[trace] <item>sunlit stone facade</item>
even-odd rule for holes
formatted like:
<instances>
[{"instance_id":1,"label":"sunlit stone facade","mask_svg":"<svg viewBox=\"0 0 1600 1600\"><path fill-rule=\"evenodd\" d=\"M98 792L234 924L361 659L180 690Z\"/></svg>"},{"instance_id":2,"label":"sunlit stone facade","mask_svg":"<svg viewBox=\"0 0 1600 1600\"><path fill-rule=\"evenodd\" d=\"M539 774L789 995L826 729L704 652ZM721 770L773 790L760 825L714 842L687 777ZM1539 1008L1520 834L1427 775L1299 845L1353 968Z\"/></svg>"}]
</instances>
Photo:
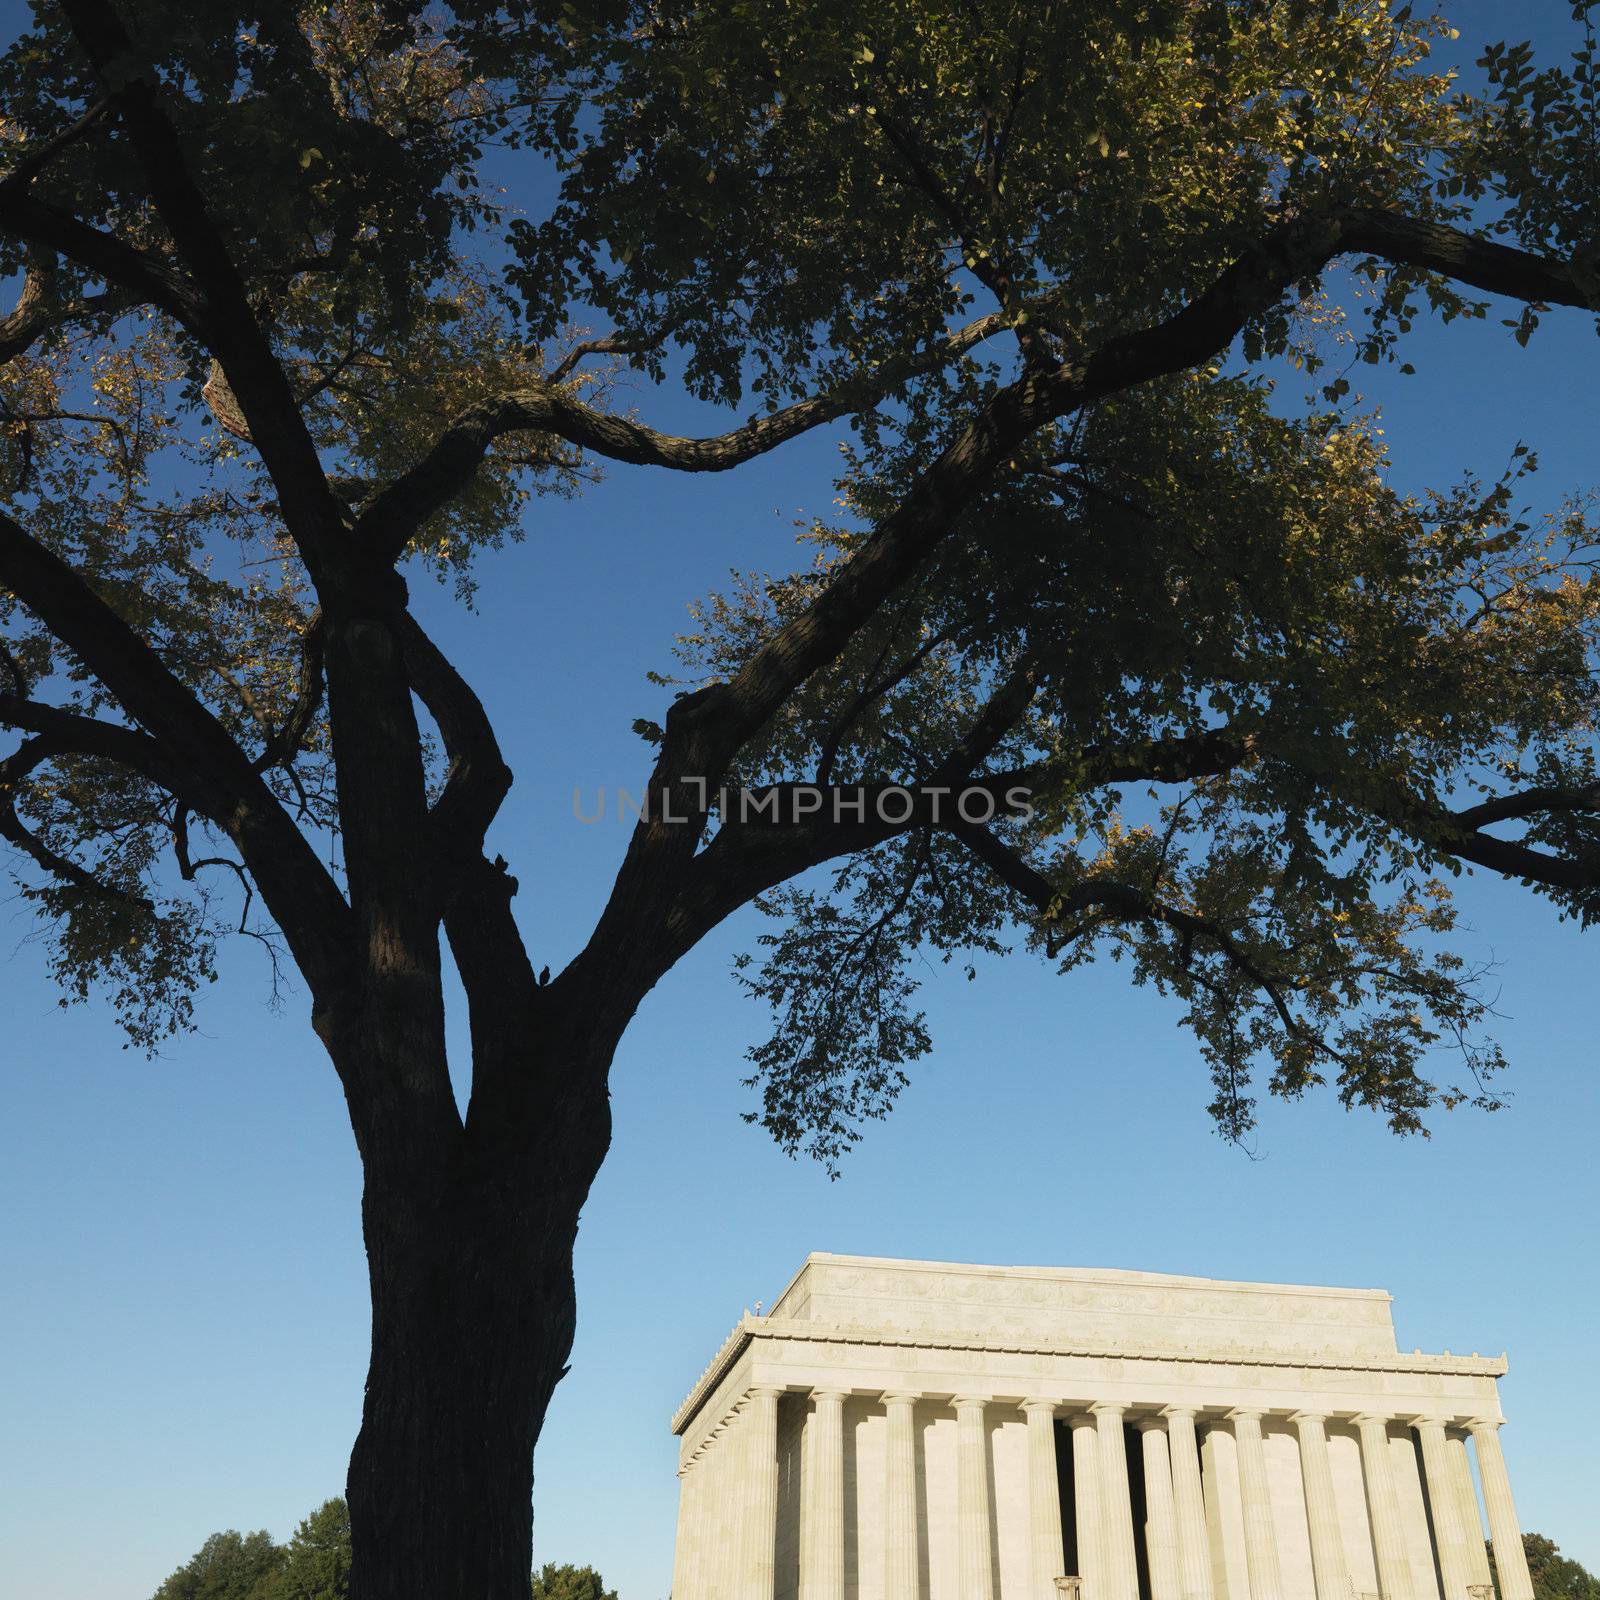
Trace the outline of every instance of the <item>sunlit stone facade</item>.
<instances>
[{"instance_id":1,"label":"sunlit stone facade","mask_svg":"<svg viewBox=\"0 0 1600 1600\"><path fill-rule=\"evenodd\" d=\"M1129 1271L988 1267L812 1254L767 1315L744 1316L674 1416L682 1481L672 1600L1056 1600L1063 1594L1096 1600L1480 1600L1490 1594L1484 1534L1503 1552L1501 1600L1533 1600L1498 1437L1503 1359L1399 1352L1384 1291L1232 1282Z\"/></svg>"}]
</instances>

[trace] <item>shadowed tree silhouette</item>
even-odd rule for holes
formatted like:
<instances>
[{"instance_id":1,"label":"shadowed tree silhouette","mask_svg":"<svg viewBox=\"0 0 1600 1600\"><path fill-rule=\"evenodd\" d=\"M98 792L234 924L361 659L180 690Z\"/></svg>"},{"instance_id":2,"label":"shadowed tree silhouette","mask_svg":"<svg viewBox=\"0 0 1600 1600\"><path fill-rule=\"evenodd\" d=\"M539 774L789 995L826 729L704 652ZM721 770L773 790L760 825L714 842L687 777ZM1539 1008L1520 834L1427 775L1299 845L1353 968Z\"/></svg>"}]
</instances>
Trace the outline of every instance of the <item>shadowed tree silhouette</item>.
<instances>
[{"instance_id":1,"label":"shadowed tree silhouette","mask_svg":"<svg viewBox=\"0 0 1600 1600\"><path fill-rule=\"evenodd\" d=\"M1428 59L1448 24L1382 0L740 0L485 1L40 0L0 63L0 268L18 287L0 327L0 728L0 825L65 1001L104 994L141 1048L190 1025L220 938L240 932L298 974L360 1149L372 1354L347 1485L355 1600L524 1600L530 1567L532 1455L575 1333L574 1234L611 1137L610 1064L644 996L728 916L752 904L775 918L737 972L775 1021L750 1058L751 1120L834 1168L931 1044L916 994L929 953L975 974L974 955L1024 948L1064 972L1102 953L1183 1003L1222 1134L1247 1139L1261 1090L1293 1100L1320 1086L1409 1134L1447 1107L1497 1104L1481 974L1453 948L1448 874L1466 861L1530 883L1584 921L1600 907L1593 656L1600 597L1584 506L1524 517L1525 446L1502 473L1410 496L1390 484L1390 440L1350 386L1362 364L1401 360L1416 321L1481 316L1499 295L1522 343L1546 316L1587 331L1600 300L1594 42L1579 4L1575 58L1540 68L1524 46L1489 47L1477 97ZM410 611L408 580L440 575L464 596L544 494L540 537L560 538L556 499L605 471L728 472L823 427L843 446L792 572L746 575L709 599L637 718L649 799L575 956L546 980L515 915L519 879L489 837L518 765L554 762L540 696L582 693L579 680L520 691L509 755L475 692ZM746 416L704 437L680 437L613 403L623 368ZM466 998L465 1113L446 1056L447 959ZM518 159L543 209L513 213L497 176ZM533 880L567 845L517 840L515 870Z\"/></svg>"}]
</instances>

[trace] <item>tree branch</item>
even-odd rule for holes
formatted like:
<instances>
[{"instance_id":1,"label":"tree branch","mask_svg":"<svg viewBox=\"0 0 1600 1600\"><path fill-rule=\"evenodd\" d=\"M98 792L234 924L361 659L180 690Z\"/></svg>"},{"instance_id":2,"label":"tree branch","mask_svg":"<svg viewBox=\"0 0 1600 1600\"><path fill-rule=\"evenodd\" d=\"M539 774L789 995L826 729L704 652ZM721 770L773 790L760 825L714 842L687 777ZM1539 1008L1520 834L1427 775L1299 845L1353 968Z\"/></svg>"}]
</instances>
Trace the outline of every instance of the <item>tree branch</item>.
<instances>
[{"instance_id":1,"label":"tree branch","mask_svg":"<svg viewBox=\"0 0 1600 1600\"><path fill-rule=\"evenodd\" d=\"M631 420L595 410L549 380L474 406L457 419L417 465L392 483L370 502L356 524L356 541L396 560L421 523L466 488L496 438L524 430L549 433L609 459L692 472L725 472L808 431L875 402L909 377L938 370L1006 326L1005 319L995 314L970 323L926 351L854 377L827 393L809 397L768 415L758 415L724 434L701 438L672 436Z\"/></svg>"},{"instance_id":2,"label":"tree branch","mask_svg":"<svg viewBox=\"0 0 1600 1600\"><path fill-rule=\"evenodd\" d=\"M134 770L177 798L199 805L204 786L192 782L192 775L173 763L159 741L137 730L82 715L12 694L0 694L0 723L32 733L38 737L32 743L49 754L79 754L93 756Z\"/></svg>"},{"instance_id":3,"label":"tree branch","mask_svg":"<svg viewBox=\"0 0 1600 1600\"><path fill-rule=\"evenodd\" d=\"M454 851L465 850L476 857L486 831L511 787L513 776L502 755L493 727L476 693L408 612L401 621L399 632L407 673L415 692L438 726L449 762L444 789L430 811L430 820L436 835Z\"/></svg>"},{"instance_id":4,"label":"tree branch","mask_svg":"<svg viewBox=\"0 0 1600 1600\"><path fill-rule=\"evenodd\" d=\"M31 693L31 685L29 677L12 651L8 642L4 637L0 635L0 664L11 680L10 695L25 700Z\"/></svg>"},{"instance_id":5,"label":"tree branch","mask_svg":"<svg viewBox=\"0 0 1600 1600\"><path fill-rule=\"evenodd\" d=\"M287 375L273 351L253 307L243 279L195 181L176 130L160 104L158 87L113 7L105 0L61 0L62 8L110 100L116 105L143 170L155 207L203 296L204 340L222 365L279 495L287 525L313 575L350 581L342 511L328 484Z\"/></svg>"},{"instance_id":6,"label":"tree branch","mask_svg":"<svg viewBox=\"0 0 1600 1600\"><path fill-rule=\"evenodd\" d=\"M17 163L0 178L0 188L8 184L20 188L27 186L59 152L69 146L95 127L110 112L112 103L109 96L103 96L87 108L83 114L65 128L41 141L37 146L23 151Z\"/></svg>"},{"instance_id":7,"label":"tree branch","mask_svg":"<svg viewBox=\"0 0 1600 1600\"><path fill-rule=\"evenodd\" d=\"M1588 895L1600 888L1600 859L1587 861L1554 854L1518 841L1505 840L1478 831L1483 825L1525 819L1543 813L1600 809L1600 785L1540 786L1451 812L1395 783L1379 793L1374 805L1389 821L1431 850L1477 864L1508 878L1544 885L1576 895ZM1308 776L1321 781L1324 775L1312 771Z\"/></svg>"},{"instance_id":8,"label":"tree branch","mask_svg":"<svg viewBox=\"0 0 1600 1600\"><path fill-rule=\"evenodd\" d=\"M1507 841L1473 831L1445 826L1428 841L1446 853L1485 867L1507 877L1540 884L1574 893L1591 893L1600 888L1600 862L1585 863L1515 842Z\"/></svg>"},{"instance_id":9,"label":"tree branch","mask_svg":"<svg viewBox=\"0 0 1600 1600\"><path fill-rule=\"evenodd\" d=\"M99 315L116 314L132 305L132 299L120 290L111 290L69 305L51 305L45 294L48 275L31 261L25 270L23 285L13 310L0 319L0 366L24 353L44 334L55 328Z\"/></svg>"},{"instance_id":10,"label":"tree branch","mask_svg":"<svg viewBox=\"0 0 1600 1600\"><path fill-rule=\"evenodd\" d=\"M1061 890L987 829L957 822L947 830L1034 909L1046 928L1067 912L1101 911L1120 921L1150 922L1173 929L1187 941L1202 939L1212 942L1228 962L1268 997L1286 1030L1298 1037L1307 1032L1290 1008L1280 982L1249 955L1229 931L1218 923L1164 903L1151 893L1130 885L1101 879L1089 880Z\"/></svg>"},{"instance_id":11,"label":"tree branch","mask_svg":"<svg viewBox=\"0 0 1600 1600\"><path fill-rule=\"evenodd\" d=\"M1104 396L1191 366L1226 349L1248 322L1271 308L1292 285L1318 272L1336 255L1358 250L1450 275L1477 287L1577 307L1588 304L1568 265L1470 236L1453 229L1367 208L1295 218L1278 226L1188 305L1154 327L1114 337L1050 370L1032 369L995 394L943 452L807 610L784 625L730 681L681 700L668 719L669 741L676 735L701 772L716 777L732 754L770 718L792 690L842 650L851 636L928 558L995 468L1037 429Z\"/></svg>"},{"instance_id":12,"label":"tree branch","mask_svg":"<svg viewBox=\"0 0 1600 1600\"><path fill-rule=\"evenodd\" d=\"M8 757L0 761L0 835L28 855L51 875L73 886L150 913L154 912L154 903L144 896L130 894L103 882L90 872L50 848L23 824L16 811L17 792L21 784L34 769L63 752L52 738L42 735L26 741Z\"/></svg>"},{"instance_id":13,"label":"tree branch","mask_svg":"<svg viewBox=\"0 0 1600 1600\"><path fill-rule=\"evenodd\" d=\"M211 329L207 308L192 283L166 265L163 261L32 197L25 189L9 189L6 180L0 180L0 228L29 243L65 255L130 297L130 303L147 303L158 307L203 340L209 340Z\"/></svg>"},{"instance_id":14,"label":"tree branch","mask_svg":"<svg viewBox=\"0 0 1600 1600\"><path fill-rule=\"evenodd\" d=\"M619 330L598 338L580 341L546 374L547 381L555 386L563 383L583 359L595 354L633 355L644 354L657 349L674 333L681 319L674 319L659 329L648 333L627 334Z\"/></svg>"},{"instance_id":15,"label":"tree branch","mask_svg":"<svg viewBox=\"0 0 1600 1600\"><path fill-rule=\"evenodd\" d=\"M882 104L868 110L868 126L877 126L911 173L914 184L933 204L957 238L967 269L990 290L1002 307L1025 357L1031 362L1048 362L1050 353L1019 315L1023 308L1018 299L1015 278L1007 263L990 255L988 247L978 235L957 197L949 190L920 151L914 138L890 117Z\"/></svg>"},{"instance_id":16,"label":"tree branch","mask_svg":"<svg viewBox=\"0 0 1600 1600\"><path fill-rule=\"evenodd\" d=\"M930 632L928 636L883 678L876 675L888 653L889 645L885 645L868 674L869 680L838 714L819 743L819 753L815 781L819 784L829 784L841 742L873 702L890 693L901 684L938 648L950 640L947 632Z\"/></svg>"},{"instance_id":17,"label":"tree branch","mask_svg":"<svg viewBox=\"0 0 1600 1600\"><path fill-rule=\"evenodd\" d=\"M350 914L342 895L310 845L266 787L247 755L192 692L169 672L149 645L61 559L33 538L13 519L0 511L0 580L95 674L133 720L143 725L161 748L163 760L185 774L183 790L234 839L312 987L341 973L346 955L340 937Z\"/></svg>"},{"instance_id":18,"label":"tree branch","mask_svg":"<svg viewBox=\"0 0 1600 1600\"><path fill-rule=\"evenodd\" d=\"M1089 746L1084 753L1084 770L1091 784L1148 782L1181 783L1224 774L1252 760L1258 751L1256 736L1225 727L1190 735L1177 735L1120 746Z\"/></svg>"},{"instance_id":19,"label":"tree branch","mask_svg":"<svg viewBox=\"0 0 1600 1600\"><path fill-rule=\"evenodd\" d=\"M1444 224L1415 219L1402 214L1373 208L1354 208L1342 215L1342 252L1365 252L1393 263L1426 269L1478 289L1515 299L1596 310L1582 283L1567 261L1503 245Z\"/></svg>"},{"instance_id":20,"label":"tree branch","mask_svg":"<svg viewBox=\"0 0 1600 1600\"><path fill-rule=\"evenodd\" d=\"M896 784L884 779L857 785L779 784L749 791L721 817L721 825L705 850L695 857L682 895L681 914L698 938L748 900L806 871L848 854L860 853L915 829L949 829L962 822L956 791L966 795L970 811L984 798L993 803L993 814L1006 814L1020 794L1029 804L1041 790L1059 780L1046 763L968 777L985 746L992 748L1006 708L1026 704L1021 673L993 698L976 724L925 781ZM1148 741L1135 747L1089 747L1074 778L1084 788L1120 782L1185 782L1221 774L1252 758L1254 741L1222 729L1203 734Z\"/></svg>"},{"instance_id":21,"label":"tree branch","mask_svg":"<svg viewBox=\"0 0 1600 1600\"><path fill-rule=\"evenodd\" d=\"M561 1088L551 1075L568 1075L574 1064L551 1054L542 1015L548 993L538 982L510 904L518 886L499 859L492 863L479 859L465 864L444 911L444 925L452 956L466 994L473 1063L472 1082L465 1123L469 1139L481 1149L517 1137L542 1093Z\"/></svg>"},{"instance_id":22,"label":"tree branch","mask_svg":"<svg viewBox=\"0 0 1600 1600\"><path fill-rule=\"evenodd\" d=\"M1600 783L1577 786L1542 786L1491 799L1469 808L1449 813L1448 821L1457 827L1474 830L1495 822L1524 819L1543 813L1600 810Z\"/></svg>"},{"instance_id":23,"label":"tree branch","mask_svg":"<svg viewBox=\"0 0 1600 1600\"><path fill-rule=\"evenodd\" d=\"M999 685L966 733L934 769L934 782L952 782L964 777L985 761L1025 712L1036 692L1036 663L1026 655Z\"/></svg>"},{"instance_id":24,"label":"tree branch","mask_svg":"<svg viewBox=\"0 0 1600 1600\"><path fill-rule=\"evenodd\" d=\"M263 773L275 767L292 765L303 746L325 693L325 624L320 607L311 614L302 638L301 676L296 701L283 725L270 735L255 762L255 771Z\"/></svg>"}]
</instances>

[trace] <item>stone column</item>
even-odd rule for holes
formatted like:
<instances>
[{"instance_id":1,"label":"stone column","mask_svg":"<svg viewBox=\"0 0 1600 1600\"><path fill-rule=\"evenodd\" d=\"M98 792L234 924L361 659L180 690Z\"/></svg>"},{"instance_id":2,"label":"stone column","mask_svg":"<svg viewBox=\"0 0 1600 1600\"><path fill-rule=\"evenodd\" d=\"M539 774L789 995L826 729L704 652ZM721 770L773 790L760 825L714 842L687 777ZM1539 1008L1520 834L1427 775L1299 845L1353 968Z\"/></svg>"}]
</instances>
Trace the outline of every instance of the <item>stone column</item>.
<instances>
[{"instance_id":1,"label":"stone column","mask_svg":"<svg viewBox=\"0 0 1600 1600\"><path fill-rule=\"evenodd\" d=\"M751 1389L745 1425L745 1481L741 1517L738 1594L756 1600L773 1600L776 1578L776 1544L778 1489L777 1432L778 1403L782 1390L775 1387L759 1387Z\"/></svg>"},{"instance_id":2,"label":"stone column","mask_svg":"<svg viewBox=\"0 0 1600 1600\"><path fill-rule=\"evenodd\" d=\"M1100 1536L1098 1550L1101 1568L1099 1591L1100 1600L1139 1600L1128 1469L1123 1429L1126 1406L1099 1402L1089 1408L1097 1421L1096 1451L1099 1467L1100 1497Z\"/></svg>"},{"instance_id":3,"label":"stone column","mask_svg":"<svg viewBox=\"0 0 1600 1600\"><path fill-rule=\"evenodd\" d=\"M1252 1600L1272 1600L1282 1594L1282 1582L1261 1427L1262 1413L1247 1409L1237 1409L1229 1413L1235 1436L1245 1537L1247 1568Z\"/></svg>"},{"instance_id":4,"label":"stone column","mask_svg":"<svg viewBox=\"0 0 1600 1600\"><path fill-rule=\"evenodd\" d=\"M708 1448L696 1464L695 1475L699 1479L695 1518L696 1529L692 1565L692 1590L703 1600L709 1600L715 1576L715 1556L717 1544L716 1507L718 1499L717 1462L712 1449Z\"/></svg>"},{"instance_id":5,"label":"stone column","mask_svg":"<svg viewBox=\"0 0 1600 1600\"><path fill-rule=\"evenodd\" d=\"M1082 1578L1085 1595L1101 1594L1100 1534L1101 1512L1096 1420L1091 1414L1081 1413L1069 1418L1072 1440L1077 1575Z\"/></svg>"},{"instance_id":6,"label":"stone column","mask_svg":"<svg viewBox=\"0 0 1600 1600\"><path fill-rule=\"evenodd\" d=\"M1455 1482L1461 1524L1466 1541L1472 1583L1488 1585L1491 1581L1482 1517L1468 1453L1466 1434L1458 1428L1446 1430L1446 1446L1451 1465L1451 1475Z\"/></svg>"},{"instance_id":7,"label":"stone column","mask_svg":"<svg viewBox=\"0 0 1600 1600\"><path fill-rule=\"evenodd\" d=\"M1291 1418L1297 1429L1310 1544L1317 1600L1347 1600L1352 1593L1328 1454L1324 1413L1298 1412Z\"/></svg>"},{"instance_id":8,"label":"stone column","mask_svg":"<svg viewBox=\"0 0 1600 1600\"><path fill-rule=\"evenodd\" d=\"M1028 1430L1031 1571L1033 1600L1057 1600L1056 1578L1063 1575L1064 1548L1055 1434L1055 1401L1031 1399L1022 1403Z\"/></svg>"},{"instance_id":9,"label":"stone column","mask_svg":"<svg viewBox=\"0 0 1600 1600\"><path fill-rule=\"evenodd\" d=\"M1180 1594L1183 1600L1213 1600L1213 1586L1207 1526L1194 1409L1171 1406L1165 1410L1173 1491Z\"/></svg>"},{"instance_id":10,"label":"stone column","mask_svg":"<svg viewBox=\"0 0 1600 1600\"><path fill-rule=\"evenodd\" d=\"M1382 1600L1414 1600L1412 1578L1392 1467L1386 1417L1363 1413L1354 1418L1358 1427L1370 1525Z\"/></svg>"},{"instance_id":11,"label":"stone column","mask_svg":"<svg viewBox=\"0 0 1600 1600\"><path fill-rule=\"evenodd\" d=\"M1419 1416L1412 1420L1421 1446L1429 1509L1445 1600L1468 1600L1466 1586L1472 1581L1461 1520L1457 1489L1447 1454L1443 1418Z\"/></svg>"},{"instance_id":12,"label":"stone column","mask_svg":"<svg viewBox=\"0 0 1600 1600\"><path fill-rule=\"evenodd\" d=\"M811 1459L811 1486L810 1543L802 1584L803 1600L844 1600L844 1548L843 1391L817 1390L813 1392L814 1412L811 1420L814 1432Z\"/></svg>"},{"instance_id":13,"label":"stone column","mask_svg":"<svg viewBox=\"0 0 1600 1600\"><path fill-rule=\"evenodd\" d=\"M918 1600L918 1558L914 1410L916 1394L892 1391L883 1395L887 1416L885 1562L884 1600Z\"/></svg>"},{"instance_id":14,"label":"stone column","mask_svg":"<svg viewBox=\"0 0 1600 1600\"><path fill-rule=\"evenodd\" d=\"M721 1432L715 1436L711 1464L714 1470L708 1481L708 1494L713 1506L710 1524L712 1537L705 1582L709 1600L733 1600L735 1571L739 1554L740 1531L735 1509L738 1486L739 1445L742 1441L738 1434L739 1414L736 1410L725 1422Z\"/></svg>"},{"instance_id":15,"label":"stone column","mask_svg":"<svg viewBox=\"0 0 1600 1600\"><path fill-rule=\"evenodd\" d=\"M722 1502L720 1446L724 1436L722 1430L713 1431L697 1464L696 1471L701 1480L696 1520L697 1532L693 1579L701 1600L713 1600L719 1591L718 1555L722 1546L722 1531L719 1521L719 1508Z\"/></svg>"},{"instance_id":16,"label":"stone column","mask_svg":"<svg viewBox=\"0 0 1600 1600\"><path fill-rule=\"evenodd\" d=\"M991 1554L993 1513L990 1501L985 1418L985 1399L960 1395L952 1400L957 1417L958 1489L958 1560L959 1592L963 1600L995 1600Z\"/></svg>"},{"instance_id":17,"label":"stone column","mask_svg":"<svg viewBox=\"0 0 1600 1600\"><path fill-rule=\"evenodd\" d=\"M1173 1483L1165 1422L1160 1416L1146 1416L1135 1424L1141 1436L1146 1511L1145 1544L1152 1600L1182 1600L1178 1564Z\"/></svg>"},{"instance_id":18,"label":"stone column","mask_svg":"<svg viewBox=\"0 0 1600 1600\"><path fill-rule=\"evenodd\" d=\"M1521 1534L1498 1436L1499 1422L1491 1419L1473 1419L1468 1426L1476 1445L1479 1474L1498 1576L1500 1600L1532 1600L1533 1590L1523 1548Z\"/></svg>"},{"instance_id":19,"label":"stone column","mask_svg":"<svg viewBox=\"0 0 1600 1600\"><path fill-rule=\"evenodd\" d=\"M671 1593L685 1600L693 1600L691 1577L691 1544L694 1532L694 1500L698 1489L692 1461L680 1470L680 1500L678 1513Z\"/></svg>"}]
</instances>

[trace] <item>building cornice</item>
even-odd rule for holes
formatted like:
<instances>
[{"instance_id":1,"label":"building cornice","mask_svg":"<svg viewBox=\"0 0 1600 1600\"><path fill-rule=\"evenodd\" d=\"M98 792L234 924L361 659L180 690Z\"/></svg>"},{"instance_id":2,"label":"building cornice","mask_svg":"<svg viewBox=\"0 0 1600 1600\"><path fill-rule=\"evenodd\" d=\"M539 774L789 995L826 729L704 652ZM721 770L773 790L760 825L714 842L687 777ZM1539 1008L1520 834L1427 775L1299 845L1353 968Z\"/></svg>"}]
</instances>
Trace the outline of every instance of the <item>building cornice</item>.
<instances>
[{"instance_id":1,"label":"building cornice","mask_svg":"<svg viewBox=\"0 0 1600 1600\"><path fill-rule=\"evenodd\" d=\"M1333 1370L1499 1377L1507 1371L1507 1357L1462 1356L1413 1352L1379 1356L1342 1353L1331 1349L1266 1353L1252 1347L1219 1345L1203 1349L1154 1343L1047 1340L1034 1335L964 1335L939 1331L896 1331L804 1318L746 1316L736 1325L673 1416L672 1433L682 1434L711 1393L751 1343L759 1340L890 1347L987 1353L1167 1361L1280 1369Z\"/></svg>"},{"instance_id":2,"label":"building cornice","mask_svg":"<svg viewBox=\"0 0 1600 1600\"><path fill-rule=\"evenodd\" d=\"M681 1434L700 1407L741 1354L754 1332L778 1319L754 1317L747 1312L730 1332L672 1417L671 1432L675 1435Z\"/></svg>"}]
</instances>

